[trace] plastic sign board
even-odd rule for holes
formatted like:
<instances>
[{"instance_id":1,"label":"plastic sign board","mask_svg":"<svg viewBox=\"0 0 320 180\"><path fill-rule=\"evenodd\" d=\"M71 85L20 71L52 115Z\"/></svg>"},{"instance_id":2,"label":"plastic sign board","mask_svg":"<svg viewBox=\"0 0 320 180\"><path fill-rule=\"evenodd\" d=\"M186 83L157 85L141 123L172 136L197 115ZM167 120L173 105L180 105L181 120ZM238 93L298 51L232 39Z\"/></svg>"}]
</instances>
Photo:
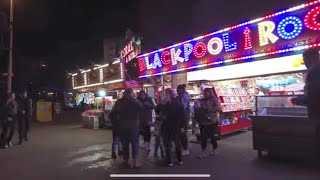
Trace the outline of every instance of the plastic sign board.
<instances>
[{"instance_id":1,"label":"plastic sign board","mask_svg":"<svg viewBox=\"0 0 320 180\"><path fill-rule=\"evenodd\" d=\"M139 78L175 73L179 72L196 70L200 68L210 68L254 61L282 55L283 56L294 54L295 52L310 48L320 47L320 0L319 0L288 9L269 15L214 32L183 42L145 54L138 56L139 67Z\"/></svg>"}]
</instances>

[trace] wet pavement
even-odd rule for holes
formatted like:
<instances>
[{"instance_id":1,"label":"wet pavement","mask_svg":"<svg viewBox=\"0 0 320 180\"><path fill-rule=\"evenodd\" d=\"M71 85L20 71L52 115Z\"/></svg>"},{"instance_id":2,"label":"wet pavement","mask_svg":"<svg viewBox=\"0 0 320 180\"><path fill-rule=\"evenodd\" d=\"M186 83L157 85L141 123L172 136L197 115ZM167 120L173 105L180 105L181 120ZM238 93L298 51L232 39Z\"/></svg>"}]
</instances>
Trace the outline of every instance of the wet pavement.
<instances>
[{"instance_id":1,"label":"wet pavement","mask_svg":"<svg viewBox=\"0 0 320 180\"><path fill-rule=\"evenodd\" d=\"M37 124L33 126L29 141L21 145L16 145L10 149L0 150L0 180L71 180L75 179L79 180L122 179L120 178L111 178L109 174L126 174L130 173L139 174L210 174L211 177L205 179L217 179L222 180L226 179L261 180L298 180L302 179L315 180L320 180L320 173L319 168L311 165L303 164L296 162L286 162L278 160L258 159L256 152L252 150L251 132L245 132L225 138L219 141L219 154L215 157L210 157L200 160L196 158L200 151L200 144L191 144L191 155L184 158L184 165L171 167L164 166L163 162L153 158L152 153L148 153L142 150L143 167L138 169L123 167L120 159L114 160L111 159L111 146L112 138L110 130L96 130L84 129L78 124L65 124L43 125ZM133 179L142 179L140 178L130 178Z\"/></svg>"}]
</instances>

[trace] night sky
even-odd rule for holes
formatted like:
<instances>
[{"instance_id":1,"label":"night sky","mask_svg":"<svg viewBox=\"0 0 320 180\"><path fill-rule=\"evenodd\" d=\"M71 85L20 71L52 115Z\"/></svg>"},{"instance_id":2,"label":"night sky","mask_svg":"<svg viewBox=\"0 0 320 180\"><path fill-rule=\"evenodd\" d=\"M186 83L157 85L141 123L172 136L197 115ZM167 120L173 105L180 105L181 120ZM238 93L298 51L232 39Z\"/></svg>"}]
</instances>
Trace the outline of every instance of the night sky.
<instances>
[{"instance_id":1,"label":"night sky","mask_svg":"<svg viewBox=\"0 0 320 180\"><path fill-rule=\"evenodd\" d=\"M75 70L74 65L85 66L90 66L88 60L97 60L103 56L102 49L102 39L109 37L123 37L126 29L128 27L144 36L144 47L143 51L147 51L165 46L234 24L262 16L283 9L304 3L310 1L306 0L240 0L163 0L159 1L153 0L45 0L16 0L15 25L15 51L17 63L22 62L27 63L38 58L47 60L52 69L47 75L47 83L53 86L63 86L64 74L64 70ZM9 0L0 0L0 9L8 10L8 6Z\"/></svg>"}]
</instances>

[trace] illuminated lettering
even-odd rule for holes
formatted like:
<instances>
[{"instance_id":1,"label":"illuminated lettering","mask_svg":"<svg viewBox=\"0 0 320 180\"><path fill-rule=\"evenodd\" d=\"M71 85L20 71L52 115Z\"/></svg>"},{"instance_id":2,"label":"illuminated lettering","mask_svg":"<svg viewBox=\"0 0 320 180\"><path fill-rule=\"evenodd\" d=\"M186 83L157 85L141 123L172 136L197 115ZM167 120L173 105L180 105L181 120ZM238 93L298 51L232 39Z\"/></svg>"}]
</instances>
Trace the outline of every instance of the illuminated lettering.
<instances>
[{"instance_id":1,"label":"illuminated lettering","mask_svg":"<svg viewBox=\"0 0 320 180\"><path fill-rule=\"evenodd\" d=\"M143 58L139 58L138 61L139 68L140 72L145 70L146 68L146 64L144 59Z\"/></svg>"},{"instance_id":2,"label":"illuminated lettering","mask_svg":"<svg viewBox=\"0 0 320 180\"><path fill-rule=\"evenodd\" d=\"M228 52L232 51L237 50L237 43L235 42L231 44L230 43L229 33L224 33L223 36L223 40L226 53L227 52Z\"/></svg>"},{"instance_id":3,"label":"illuminated lettering","mask_svg":"<svg viewBox=\"0 0 320 180\"><path fill-rule=\"evenodd\" d=\"M164 51L161 56L161 61L163 65L169 65L171 63L171 59L170 52L168 51Z\"/></svg>"},{"instance_id":4,"label":"illuminated lettering","mask_svg":"<svg viewBox=\"0 0 320 180\"><path fill-rule=\"evenodd\" d=\"M244 47L245 50L252 49L251 33L251 31L250 30L247 26L244 32L245 40L245 49Z\"/></svg>"},{"instance_id":5,"label":"illuminated lettering","mask_svg":"<svg viewBox=\"0 0 320 180\"><path fill-rule=\"evenodd\" d=\"M259 34L260 46L264 46L269 44L269 40L273 43L274 43L279 39L275 34L274 36L273 32L275 29L275 24L271 21L263 21L265 22L258 23Z\"/></svg>"},{"instance_id":6,"label":"illuminated lettering","mask_svg":"<svg viewBox=\"0 0 320 180\"><path fill-rule=\"evenodd\" d=\"M309 12L307 14L305 17L304 22L307 28L311 29L312 30L320 30L320 22L316 21L319 20L320 11L320 7L317 7L313 9Z\"/></svg>"},{"instance_id":7,"label":"illuminated lettering","mask_svg":"<svg viewBox=\"0 0 320 180\"><path fill-rule=\"evenodd\" d=\"M157 52L154 56L153 67L153 69L155 69L159 67L161 68L162 66L162 64L158 53Z\"/></svg>"},{"instance_id":8,"label":"illuminated lettering","mask_svg":"<svg viewBox=\"0 0 320 180\"><path fill-rule=\"evenodd\" d=\"M195 57L200 58L204 57L207 51L206 45L202 42L197 42L199 43L196 43L194 47L193 52L195 56Z\"/></svg>"},{"instance_id":9,"label":"illuminated lettering","mask_svg":"<svg viewBox=\"0 0 320 180\"><path fill-rule=\"evenodd\" d=\"M145 63L146 65L148 70L153 68L153 64L151 62L150 64L149 58L147 55L145 58Z\"/></svg>"},{"instance_id":10,"label":"illuminated lettering","mask_svg":"<svg viewBox=\"0 0 320 180\"><path fill-rule=\"evenodd\" d=\"M216 55L220 54L223 49L223 42L221 38L215 37L211 39L210 39L207 46L208 50L208 52L212 55ZM215 47L213 46L216 45Z\"/></svg>"},{"instance_id":11,"label":"illuminated lettering","mask_svg":"<svg viewBox=\"0 0 320 180\"><path fill-rule=\"evenodd\" d=\"M284 19L279 23L278 28L277 30L280 37L288 40L293 39L297 37L301 34L302 30L303 23L302 22L299 18L292 16L291 16ZM287 25L293 25L293 29L289 32L288 33L288 29L285 29L289 26Z\"/></svg>"},{"instance_id":12,"label":"illuminated lettering","mask_svg":"<svg viewBox=\"0 0 320 180\"><path fill-rule=\"evenodd\" d=\"M185 44L184 45L184 52L185 62L189 61L189 54L190 56L193 51L193 45L191 43L187 43Z\"/></svg>"},{"instance_id":13,"label":"illuminated lettering","mask_svg":"<svg viewBox=\"0 0 320 180\"><path fill-rule=\"evenodd\" d=\"M179 48L177 51L173 48L170 50L171 54L172 65L176 65L178 61L180 62L184 62L184 58L180 57L180 55L182 52Z\"/></svg>"}]
</instances>

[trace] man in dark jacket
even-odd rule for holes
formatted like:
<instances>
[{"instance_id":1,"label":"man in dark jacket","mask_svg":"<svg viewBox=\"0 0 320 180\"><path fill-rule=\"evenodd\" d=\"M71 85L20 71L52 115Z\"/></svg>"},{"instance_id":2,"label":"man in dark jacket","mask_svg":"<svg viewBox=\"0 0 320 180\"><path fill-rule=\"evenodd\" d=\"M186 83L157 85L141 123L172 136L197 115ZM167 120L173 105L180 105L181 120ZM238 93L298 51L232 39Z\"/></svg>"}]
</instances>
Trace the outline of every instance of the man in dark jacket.
<instances>
[{"instance_id":1,"label":"man in dark jacket","mask_svg":"<svg viewBox=\"0 0 320 180\"><path fill-rule=\"evenodd\" d=\"M189 141L187 133L188 128L190 119L190 99L189 95L186 90L186 85L184 84L180 84L182 85L178 85L177 90L178 95L177 99L180 104L182 104L182 105L184 109L184 124L185 132L181 134L182 144L183 150L182 155L189 155L189 151L188 149L189 143L188 143Z\"/></svg>"},{"instance_id":2,"label":"man in dark jacket","mask_svg":"<svg viewBox=\"0 0 320 180\"><path fill-rule=\"evenodd\" d=\"M15 125L17 117L18 111L18 104L15 99L15 95L16 94L12 93L10 94L9 94L7 99L4 105L3 114L3 130L1 134L1 138L4 142L6 147L12 147L12 145L11 141L14 135Z\"/></svg>"},{"instance_id":3,"label":"man in dark jacket","mask_svg":"<svg viewBox=\"0 0 320 180\"><path fill-rule=\"evenodd\" d=\"M292 99L292 103L299 105L307 105L308 109L308 114L309 118L320 122L320 113L319 109L320 99L320 67L320 59L319 50L317 49L309 49L304 52L303 56L304 62L308 70L307 71L306 83L305 88L304 96L297 97Z\"/></svg>"},{"instance_id":4,"label":"man in dark jacket","mask_svg":"<svg viewBox=\"0 0 320 180\"><path fill-rule=\"evenodd\" d=\"M118 122L117 124L118 128L117 128L123 148L123 153L124 163L128 166L129 154L129 143L132 147L132 157L134 160L134 167L140 167L141 163L139 160L139 114L142 109L142 104L138 100L133 97L133 90L129 88L125 90L123 98L119 99L115 104L112 110L114 114L111 116L117 116Z\"/></svg>"},{"instance_id":5,"label":"man in dark jacket","mask_svg":"<svg viewBox=\"0 0 320 180\"><path fill-rule=\"evenodd\" d=\"M165 112L164 111L165 117L163 121L162 128L163 137L166 150L166 154L167 158L168 166L173 166L171 155L172 142L174 142L175 143L176 153L179 166L183 164L182 158L181 135L181 134L185 133L185 121L184 123L185 117L184 108L182 104L175 98L173 93L171 89L167 89L166 92L166 103L164 108Z\"/></svg>"},{"instance_id":6,"label":"man in dark jacket","mask_svg":"<svg viewBox=\"0 0 320 180\"><path fill-rule=\"evenodd\" d=\"M30 122L32 115L32 100L28 98L27 94L28 93L23 91L19 94L19 98L17 102L18 102L19 106L18 121L19 139L19 144L23 144L22 143L23 140L28 141L28 134L30 127Z\"/></svg>"},{"instance_id":7,"label":"man in dark jacket","mask_svg":"<svg viewBox=\"0 0 320 180\"><path fill-rule=\"evenodd\" d=\"M303 56L304 62L308 70L307 71L306 83L305 88L304 96L297 97L292 99L292 103L299 105L306 105L308 108L308 113L309 119L313 120L315 122L316 126L318 148L320 152L320 111L319 107L320 103L320 60L319 49L309 49L304 52Z\"/></svg>"}]
</instances>

